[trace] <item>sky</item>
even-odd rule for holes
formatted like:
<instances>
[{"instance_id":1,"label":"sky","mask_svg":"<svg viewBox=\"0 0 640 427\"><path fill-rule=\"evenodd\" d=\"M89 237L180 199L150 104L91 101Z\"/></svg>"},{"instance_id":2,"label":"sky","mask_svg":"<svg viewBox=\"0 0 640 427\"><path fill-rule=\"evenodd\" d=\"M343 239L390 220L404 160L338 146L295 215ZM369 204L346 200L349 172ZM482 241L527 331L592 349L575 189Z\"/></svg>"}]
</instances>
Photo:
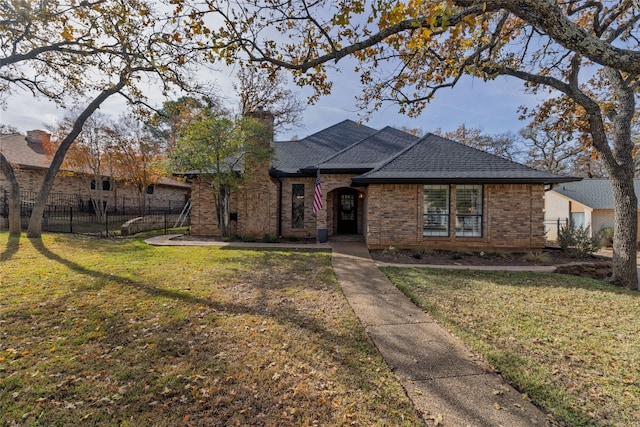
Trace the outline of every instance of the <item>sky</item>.
<instances>
[{"instance_id":1,"label":"sky","mask_svg":"<svg viewBox=\"0 0 640 427\"><path fill-rule=\"evenodd\" d=\"M435 130L452 131L464 123L467 127L480 128L487 134L498 134L510 131L515 133L527 123L518 120L518 106L523 105L533 106L537 103L534 97L524 93L522 82L514 78L500 77L494 81L486 82L468 77L462 79L455 88L441 90L418 118L412 119L398 112L398 105L387 104L378 111L369 113L358 110L355 97L361 92L359 76L346 66L339 72L333 72L331 76L334 84L332 94L321 98L316 104L308 106L304 112L301 126L275 135L277 140L300 139L347 119L361 122L377 130L389 125L396 128L419 129L427 133ZM6 109L0 111L0 123L13 126L23 133L35 129L43 129L48 125L52 125L65 114L65 110L55 107L52 103L36 99L29 93L16 93L9 98ZM234 104L235 91L232 86L232 73L219 71L211 73L211 78L229 103ZM122 99L113 97L101 107L101 112L116 117L125 111ZM310 94L310 90L293 86L292 90L304 100ZM149 91L153 100L153 87Z\"/></svg>"}]
</instances>

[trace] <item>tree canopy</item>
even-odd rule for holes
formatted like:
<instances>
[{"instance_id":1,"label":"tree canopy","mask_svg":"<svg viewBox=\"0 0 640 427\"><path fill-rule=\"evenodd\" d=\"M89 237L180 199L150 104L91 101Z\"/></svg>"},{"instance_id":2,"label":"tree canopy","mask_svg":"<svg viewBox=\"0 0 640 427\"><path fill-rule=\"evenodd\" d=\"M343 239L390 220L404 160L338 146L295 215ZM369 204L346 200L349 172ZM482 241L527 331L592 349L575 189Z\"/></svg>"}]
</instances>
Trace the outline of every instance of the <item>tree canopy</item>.
<instances>
[{"instance_id":1,"label":"tree canopy","mask_svg":"<svg viewBox=\"0 0 640 427\"><path fill-rule=\"evenodd\" d=\"M123 96L130 105L143 106L147 104L145 89L151 80L159 82L162 91L167 92L174 88L188 87L193 81L187 77L187 67L198 53L197 45L189 43L180 15L174 15L170 7L171 1L133 0L67 2L58 0L36 2L14 0L1 3L0 15L0 102L16 91L25 90L37 97L43 97L62 106L72 105L80 111L68 134L62 138L45 177L29 223L28 236L40 237L42 215L47 196L68 149L80 133L85 122L107 99L117 94ZM0 165L3 171L11 167L0 152Z\"/></svg>"},{"instance_id":2,"label":"tree canopy","mask_svg":"<svg viewBox=\"0 0 640 427\"><path fill-rule=\"evenodd\" d=\"M220 231L223 237L230 237L230 196L232 190L237 190L250 177L253 170L251 162L264 162L273 154L271 149L261 144L270 132L259 120L245 116L237 119L209 110L204 110L200 115L192 120L181 133L174 148L167 153L167 165L169 169L188 177L196 177L207 183L212 191Z\"/></svg>"},{"instance_id":3,"label":"tree canopy","mask_svg":"<svg viewBox=\"0 0 640 427\"><path fill-rule=\"evenodd\" d=\"M360 100L366 108L378 108L386 101L398 102L402 112L416 116L439 90L455 86L462 76L469 75L488 80L503 75L522 80L529 92L545 97L550 93L566 101L567 114L585 125L581 128L590 141L583 146L596 152L610 177L616 208L615 228L626 231L614 243L614 281L637 288L636 256L637 204L632 182L634 169L631 123L637 112L636 105L640 84L640 11L632 0L616 1L573 0L561 3L545 0L391 0L335 2L325 0L282 3L269 0L234 2L208 1L209 9L222 16L224 21L215 31L210 51L230 59L240 57L265 66L290 69L298 85L312 85L318 97L332 89L326 70L348 55L356 58L364 90ZM193 22L203 22L199 16Z\"/></svg>"}]
</instances>

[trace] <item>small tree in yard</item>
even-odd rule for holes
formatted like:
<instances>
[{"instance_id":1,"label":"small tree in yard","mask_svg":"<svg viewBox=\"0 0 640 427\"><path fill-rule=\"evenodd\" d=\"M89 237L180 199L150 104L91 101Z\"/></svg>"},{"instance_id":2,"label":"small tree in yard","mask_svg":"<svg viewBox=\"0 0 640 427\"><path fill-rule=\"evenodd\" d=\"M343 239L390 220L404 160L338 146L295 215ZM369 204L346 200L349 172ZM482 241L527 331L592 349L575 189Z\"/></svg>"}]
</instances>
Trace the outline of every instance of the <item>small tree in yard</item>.
<instances>
[{"instance_id":1,"label":"small tree in yard","mask_svg":"<svg viewBox=\"0 0 640 427\"><path fill-rule=\"evenodd\" d=\"M110 181L110 186L115 184L111 181L114 170L114 149L110 135L111 124L108 117L99 113L94 113L85 123L75 142L69 149L62 165L63 173L88 175L91 179L90 193L92 206L99 222L103 222L106 215L108 202L103 185L103 181ZM66 115L52 130L53 141L61 141L70 131L77 119L75 115ZM55 151L59 147L57 142L51 148Z\"/></svg>"},{"instance_id":2,"label":"small tree in yard","mask_svg":"<svg viewBox=\"0 0 640 427\"><path fill-rule=\"evenodd\" d=\"M271 157L271 150L260 145L256 142L262 138L268 130L258 120L246 117L236 120L219 114L209 113L201 116L189 124L178 139L175 147L168 155L168 165L172 170L187 174L197 175L199 179L204 180L211 188L215 205L220 233L224 237L230 237L230 192L239 189L252 172L246 165L257 161L265 162Z\"/></svg>"},{"instance_id":3,"label":"small tree in yard","mask_svg":"<svg viewBox=\"0 0 640 427\"><path fill-rule=\"evenodd\" d=\"M161 140L153 135L142 123L132 116L121 116L111 129L111 138L114 149L114 168L119 179L132 186L137 190L138 206L139 211L142 215L146 209L146 194L149 187L155 184L162 174L162 170L160 162L163 152L163 145Z\"/></svg>"}]
</instances>

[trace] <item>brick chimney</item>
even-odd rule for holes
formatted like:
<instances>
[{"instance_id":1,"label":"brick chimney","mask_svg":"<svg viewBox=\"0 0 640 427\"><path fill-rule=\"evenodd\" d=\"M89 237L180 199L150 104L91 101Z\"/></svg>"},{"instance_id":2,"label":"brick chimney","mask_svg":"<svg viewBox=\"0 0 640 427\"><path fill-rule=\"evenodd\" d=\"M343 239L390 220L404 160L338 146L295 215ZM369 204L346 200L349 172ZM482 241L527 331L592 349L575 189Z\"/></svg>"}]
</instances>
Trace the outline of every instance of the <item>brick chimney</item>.
<instances>
[{"instance_id":1,"label":"brick chimney","mask_svg":"<svg viewBox=\"0 0 640 427\"><path fill-rule=\"evenodd\" d=\"M264 110L262 107L258 107L258 109L253 111L246 114L247 117L251 117L258 120L267 126L268 130L267 137L257 142L261 145L267 147L274 147L274 115L270 112L268 110Z\"/></svg>"},{"instance_id":2,"label":"brick chimney","mask_svg":"<svg viewBox=\"0 0 640 427\"><path fill-rule=\"evenodd\" d=\"M42 130L30 130L32 131L27 131L27 138L28 138L34 142L38 142L44 144L49 144L51 139L51 135L47 132Z\"/></svg>"},{"instance_id":3,"label":"brick chimney","mask_svg":"<svg viewBox=\"0 0 640 427\"><path fill-rule=\"evenodd\" d=\"M270 160L261 160L257 162L253 156L246 155L245 164L245 170L250 172L249 176L243 187L242 191L238 197L238 211L237 230L239 235L245 237L254 237L260 239L267 235L276 236L278 232L278 186L271 178L269 172L271 165ZM262 135L253 143L265 148L274 148L273 136L274 118L272 113L263 109L259 109L246 114L246 116L256 119L265 124L268 128L266 135Z\"/></svg>"}]
</instances>

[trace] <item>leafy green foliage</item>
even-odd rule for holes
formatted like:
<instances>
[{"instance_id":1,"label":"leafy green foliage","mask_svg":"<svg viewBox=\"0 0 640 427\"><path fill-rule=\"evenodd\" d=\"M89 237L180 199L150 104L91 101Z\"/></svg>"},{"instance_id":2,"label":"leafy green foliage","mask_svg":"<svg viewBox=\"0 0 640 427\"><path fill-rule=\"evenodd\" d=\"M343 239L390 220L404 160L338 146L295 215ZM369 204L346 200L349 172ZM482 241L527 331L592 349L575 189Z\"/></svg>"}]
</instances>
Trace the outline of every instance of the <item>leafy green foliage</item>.
<instances>
[{"instance_id":1,"label":"leafy green foliage","mask_svg":"<svg viewBox=\"0 0 640 427\"><path fill-rule=\"evenodd\" d=\"M563 250L574 253L578 256L584 257L593 253L600 249L600 242L598 238L591 236L590 225L580 226L576 227L573 222L569 222L569 223L561 227L558 234L558 242Z\"/></svg>"},{"instance_id":2,"label":"leafy green foliage","mask_svg":"<svg viewBox=\"0 0 640 427\"><path fill-rule=\"evenodd\" d=\"M229 205L231 192L239 189L255 170L254 165L267 162L273 153L268 143L270 129L258 120L248 117L233 119L206 108L202 113L187 124L174 147L169 153L167 159L167 167L177 173L203 180L211 187L214 197L220 230L223 237L229 237L230 233L229 227L230 213Z\"/></svg>"},{"instance_id":3,"label":"leafy green foliage","mask_svg":"<svg viewBox=\"0 0 640 427\"><path fill-rule=\"evenodd\" d=\"M612 227L604 227L600 229L598 233L598 237L600 241L601 246L604 246L609 247L613 245L614 235L614 228Z\"/></svg>"}]
</instances>

